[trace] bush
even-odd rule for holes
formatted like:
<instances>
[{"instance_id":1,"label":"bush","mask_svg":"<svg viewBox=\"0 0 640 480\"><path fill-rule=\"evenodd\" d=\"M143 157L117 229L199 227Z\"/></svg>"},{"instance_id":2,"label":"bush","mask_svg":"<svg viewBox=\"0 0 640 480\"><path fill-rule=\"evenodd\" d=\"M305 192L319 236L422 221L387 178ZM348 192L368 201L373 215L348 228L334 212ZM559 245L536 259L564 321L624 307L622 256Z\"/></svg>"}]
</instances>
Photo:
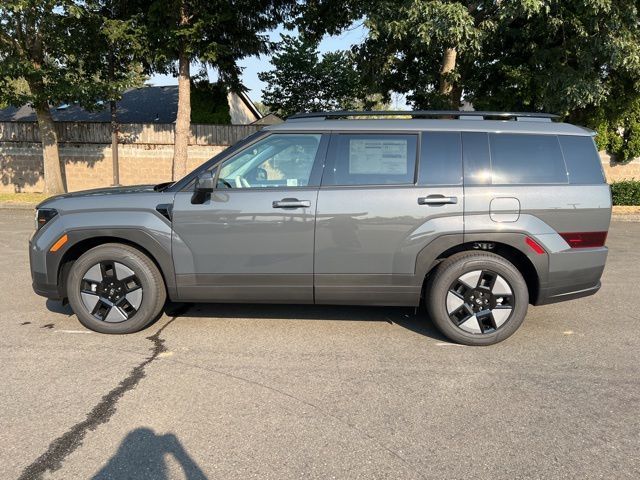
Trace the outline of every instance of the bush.
<instances>
[{"instance_id":1,"label":"bush","mask_svg":"<svg viewBox=\"0 0 640 480\"><path fill-rule=\"evenodd\" d=\"M591 112L590 118L584 119L584 124L596 131L596 142L599 149L614 155L616 160L624 163L640 156L640 97L633 100L614 98L606 105ZM581 123L582 118L577 122Z\"/></svg>"},{"instance_id":2,"label":"bush","mask_svg":"<svg viewBox=\"0 0 640 480\"><path fill-rule=\"evenodd\" d=\"M636 180L628 180L611 183L611 188L613 201L613 205L627 205L640 206L640 181Z\"/></svg>"}]
</instances>

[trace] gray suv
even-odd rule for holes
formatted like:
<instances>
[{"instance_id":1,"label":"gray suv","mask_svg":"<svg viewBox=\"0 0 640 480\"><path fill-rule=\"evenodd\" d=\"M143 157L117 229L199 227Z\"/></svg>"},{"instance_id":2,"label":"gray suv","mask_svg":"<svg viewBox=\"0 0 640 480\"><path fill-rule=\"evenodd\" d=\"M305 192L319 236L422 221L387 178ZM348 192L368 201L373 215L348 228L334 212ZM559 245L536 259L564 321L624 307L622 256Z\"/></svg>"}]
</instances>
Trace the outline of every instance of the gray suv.
<instances>
[{"instance_id":1,"label":"gray suv","mask_svg":"<svg viewBox=\"0 0 640 480\"><path fill-rule=\"evenodd\" d=\"M85 191L54 197L37 206L37 230L30 242L30 259L34 290L45 297L68 300L83 326L104 333L132 333L145 327L161 314L165 301L373 305L426 307L430 319L450 339L468 345L489 345L509 337L523 322L529 304L540 305L596 294L607 256L605 243L611 215L611 197L590 130L554 121L553 114L419 111L415 112L343 112L300 114L243 139L176 183Z\"/></svg>"}]
</instances>

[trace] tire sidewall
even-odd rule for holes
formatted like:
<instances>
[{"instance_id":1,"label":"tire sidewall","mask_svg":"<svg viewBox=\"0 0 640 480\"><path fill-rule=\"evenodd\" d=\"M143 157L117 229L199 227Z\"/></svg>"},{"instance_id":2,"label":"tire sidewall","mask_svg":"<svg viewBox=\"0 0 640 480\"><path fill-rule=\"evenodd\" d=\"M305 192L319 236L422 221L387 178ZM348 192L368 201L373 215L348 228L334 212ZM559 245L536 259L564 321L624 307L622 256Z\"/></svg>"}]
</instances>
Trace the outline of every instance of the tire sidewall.
<instances>
[{"instance_id":1,"label":"tire sidewall","mask_svg":"<svg viewBox=\"0 0 640 480\"><path fill-rule=\"evenodd\" d=\"M135 250L117 246L105 246L96 247L88 251L73 264L67 282L67 295L71 306L81 323L89 329L103 333L121 334L139 331L155 319L157 305L161 296L159 290L162 286L156 283L154 273L150 267ZM88 270L99 262L108 260L121 263L131 269L139 279L143 290L142 301L139 309L132 318L118 323L110 323L96 319L85 306L80 293L81 281Z\"/></svg>"},{"instance_id":2,"label":"tire sidewall","mask_svg":"<svg viewBox=\"0 0 640 480\"><path fill-rule=\"evenodd\" d=\"M528 288L522 276L515 266L502 257L492 254L479 254L475 256L469 256L460 258L449 263L445 262L439 268L428 292L427 307L432 320L445 336L457 342L467 345L489 345L497 343L509 337L520 327L524 320L527 312L529 300ZM476 270L490 270L504 277L512 288L515 301L515 306L507 322L496 331L490 334L477 334L467 333L458 327L450 320L446 305L446 298L450 287L461 275Z\"/></svg>"}]
</instances>

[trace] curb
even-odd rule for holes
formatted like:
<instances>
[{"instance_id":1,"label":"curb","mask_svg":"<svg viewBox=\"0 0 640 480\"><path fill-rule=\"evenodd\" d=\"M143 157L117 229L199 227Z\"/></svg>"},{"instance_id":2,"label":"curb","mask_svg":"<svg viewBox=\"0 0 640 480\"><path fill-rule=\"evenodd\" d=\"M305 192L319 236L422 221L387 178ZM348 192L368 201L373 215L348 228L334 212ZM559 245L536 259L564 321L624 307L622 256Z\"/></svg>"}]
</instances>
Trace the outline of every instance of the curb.
<instances>
[{"instance_id":1,"label":"curb","mask_svg":"<svg viewBox=\"0 0 640 480\"><path fill-rule=\"evenodd\" d=\"M640 214L613 214L611 219L612 221L629 222L640 222Z\"/></svg>"}]
</instances>

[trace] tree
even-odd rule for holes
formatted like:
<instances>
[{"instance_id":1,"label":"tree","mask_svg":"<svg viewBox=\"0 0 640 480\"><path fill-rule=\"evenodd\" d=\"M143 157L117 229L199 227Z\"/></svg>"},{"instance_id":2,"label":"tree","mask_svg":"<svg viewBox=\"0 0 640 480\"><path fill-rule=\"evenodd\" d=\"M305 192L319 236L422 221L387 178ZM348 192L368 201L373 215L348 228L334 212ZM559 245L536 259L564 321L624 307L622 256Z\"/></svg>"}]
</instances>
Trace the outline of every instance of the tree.
<instances>
[{"instance_id":1,"label":"tree","mask_svg":"<svg viewBox=\"0 0 640 480\"><path fill-rule=\"evenodd\" d=\"M477 109L549 111L598 130L598 142L625 159L640 155L640 24L638 17L640 6L637 0L524 0L519 2L488 0L465 1L429 0L371 0L367 2L360 0L309 0L308 8L298 16L298 26L318 37L325 33L336 33L362 16L369 33L364 42L354 48L358 66L369 92L376 91L388 97L389 92L402 92L415 108L458 108L462 100L469 100Z\"/></svg>"},{"instance_id":2,"label":"tree","mask_svg":"<svg viewBox=\"0 0 640 480\"><path fill-rule=\"evenodd\" d=\"M107 99L127 82L110 81L102 75L100 66L103 26L96 2L67 0L3 0L0 7L0 102L16 105L31 104L36 112L43 148L45 192L53 194L65 191L64 169L60 162L58 148L58 140L49 105L76 102L89 109L101 108L100 101ZM21 84L25 88L15 88Z\"/></svg>"},{"instance_id":3,"label":"tree","mask_svg":"<svg viewBox=\"0 0 640 480\"><path fill-rule=\"evenodd\" d=\"M201 0L154 0L150 2L139 0L138 6L147 18L147 39L149 46L148 66L151 71L178 75L178 111L176 121L173 172L173 180L187 174L187 151L190 127L191 64L196 63L203 68L212 67L218 72L219 81L233 90L239 91L243 89L239 79L241 70L236 61L249 56L263 54L269 51L270 44L267 37L262 32L276 26L288 17L296 4L295 0L239 0L234 2Z\"/></svg>"},{"instance_id":4,"label":"tree","mask_svg":"<svg viewBox=\"0 0 640 480\"><path fill-rule=\"evenodd\" d=\"M281 35L280 47L272 58L273 70L259 73L258 78L268 84L262 92L264 104L280 116L288 116L298 112L305 112L321 110L354 109L360 104L359 100L362 96L359 73L356 71L351 53L342 51L330 52L320 56L317 47L317 42L300 37Z\"/></svg>"},{"instance_id":5,"label":"tree","mask_svg":"<svg viewBox=\"0 0 640 480\"><path fill-rule=\"evenodd\" d=\"M271 113L271 109L262 102L260 101L253 101L254 104L257 109L261 114L261 115L265 116Z\"/></svg>"},{"instance_id":6,"label":"tree","mask_svg":"<svg viewBox=\"0 0 640 480\"><path fill-rule=\"evenodd\" d=\"M572 121L598 130L597 140L601 148L605 148L624 161L640 155L640 24L638 20L639 3L634 0L605 0L594 2L575 0L564 0L551 2L532 1L529 11L516 5L504 12L505 18L498 23L491 41L484 46L477 75L469 85L470 97L477 108L496 108L516 110L553 111Z\"/></svg>"},{"instance_id":7,"label":"tree","mask_svg":"<svg viewBox=\"0 0 640 480\"><path fill-rule=\"evenodd\" d=\"M111 117L111 138L113 173L113 185L119 185L119 123L117 117L117 102L126 88L142 86L146 78L141 67L141 60L145 55L146 51L141 18L129 4L128 0L99 0L98 5L98 15L94 18L99 22L98 29L101 37L97 39L102 48L98 48L93 59L98 62L96 68L102 78L107 80L104 100L108 100Z\"/></svg>"},{"instance_id":8,"label":"tree","mask_svg":"<svg viewBox=\"0 0 640 480\"><path fill-rule=\"evenodd\" d=\"M368 87L386 95L391 91L407 94L407 99L417 108L459 108L465 86L466 74L474 68L474 62L493 26L501 4L497 2L404 1L399 4L385 0L372 3L364 23L369 30L369 36L357 49L359 63L367 78L375 82Z\"/></svg>"},{"instance_id":9,"label":"tree","mask_svg":"<svg viewBox=\"0 0 640 480\"><path fill-rule=\"evenodd\" d=\"M491 36L483 46L475 76L468 83L474 102L490 107L500 105L520 109L549 110L566 116L605 103L618 86L623 86L628 79L640 80L640 25L638 21L638 2L634 0L604 0L596 2L581 0L566 0L558 1L528 0L528 8L516 3L502 10Z\"/></svg>"}]
</instances>

